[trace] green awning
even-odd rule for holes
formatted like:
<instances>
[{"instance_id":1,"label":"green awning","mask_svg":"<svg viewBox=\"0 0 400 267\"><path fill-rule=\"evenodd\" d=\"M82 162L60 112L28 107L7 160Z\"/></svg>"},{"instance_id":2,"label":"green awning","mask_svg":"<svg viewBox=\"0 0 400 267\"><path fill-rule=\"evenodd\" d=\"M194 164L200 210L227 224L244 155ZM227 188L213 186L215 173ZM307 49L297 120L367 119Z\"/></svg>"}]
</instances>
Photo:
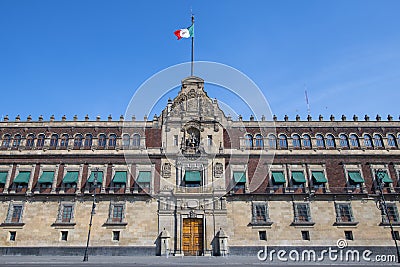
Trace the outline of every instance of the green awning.
<instances>
[{"instance_id":1,"label":"green awning","mask_svg":"<svg viewBox=\"0 0 400 267\"><path fill-rule=\"evenodd\" d=\"M139 171L139 174L137 178L137 182L146 183L152 182L151 181L151 172L149 171Z\"/></svg>"},{"instance_id":2,"label":"green awning","mask_svg":"<svg viewBox=\"0 0 400 267\"><path fill-rule=\"evenodd\" d=\"M15 179L14 178L14 183L26 183L26 185L29 181L31 172L27 171L21 171L23 172L19 172L19 173Z\"/></svg>"},{"instance_id":3,"label":"green awning","mask_svg":"<svg viewBox=\"0 0 400 267\"><path fill-rule=\"evenodd\" d=\"M237 183L246 183L246 176L245 172L234 172L233 175L234 181Z\"/></svg>"},{"instance_id":4,"label":"green awning","mask_svg":"<svg viewBox=\"0 0 400 267\"><path fill-rule=\"evenodd\" d=\"M98 183L102 183L103 181L103 173L102 171L98 171L97 174L97 181ZM96 171L92 171L91 174L88 179L87 182L92 183L94 182L95 175Z\"/></svg>"},{"instance_id":5,"label":"green awning","mask_svg":"<svg viewBox=\"0 0 400 267\"><path fill-rule=\"evenodd\" d=\"M68 183L77 183L78 179L79 172L77 171L68 171L64 177L62 182L65 184Z\"/></svg>"},{"instance_id":6,"label":"green awning","mask_svg":"<svg viewBox=\"0 0 400 267\"><path fill-rule=\"evenodd\" d=\"M326 183L327 181L327 180L323 172L321 171L312 171L312 178L316 181L314 182L321 183Z\"/></svg>"},{"instance_id":7,"label":"green awning","mask_svg":"<svg viewBox=\"0 0 400 267\"><path fill-rule=\"evenodd\" d=\"M273 181L276 183L286 183L286 181L284 175L282 171L273 171L272 174Z\"/></svg>"},{"instance_id":8,"label":"green awning","mask_svg":"<svg viewBox=\"0 0 400 267\"><path fill-rule=\"evenodd\" d=\"M43 183L52 183L54 178L54 171L44 171L40 177L38 181L38 183L42 184Z\"/></svg>"},{"instance_id":9,"label":"green awning","mask_svg":"<svg viewBox=\"0 0 400 267\"><path fill-rule=\"evenodd\" d=\"M356 171L349 171L348 173L349 177L353 182L358 183L363 183L364 181L364 180L361 176L360 172Z\"/></svg>"},{"instance_id":10,"label":"green awning","mask_svg":"<svg viewBox=\"0 0 400 267\"><path fill-rule=\"evenodd\" d=\"M293 171L292 173L292 177L295 182L300 183L305 183L306 181L305 177L303 172L299 171Z\"/></svg>"},{"instance_id":11,"label":"green awning","mask_svg":"<svg viewBox=\"0 0 400 267\"><path fill-rule=\"evenodd\" d=\"M6 183L7 175L8 177L8 172L0 172L0 184L4 184Z\"/></svg>"},{"instance_id":12,"label":"green awning","mask_svg":"<svg viewBox=\"0 0 400 267\"><path fill-rule=\"evenodd\" d=\"M377 174L377 178L383 177L382 180L385 183L393 183L392 179L389 177L387 172L385 171L379 171Z\"/></svg>"},{"instance_id":13,"label":"green awning","mask_svg":"<svg viewBox=\"0 0 400 267\"><path fill-rule=\"evenodd\" d=\"M201 182L201 178L200 171L186 171L185 174L185 181L188 182Z\"/></svg>"},{"instance_id":14,"label":"green awning","mask_svg":"<svg viewBox=\"0 0 400 267\"><path fill-rule=\"evenodd\" d=\"M113 183L125 183L126 185L127 177L127 172L125 171L116 171L114 176L112 180Z\"/></svg>"}]
</instances>

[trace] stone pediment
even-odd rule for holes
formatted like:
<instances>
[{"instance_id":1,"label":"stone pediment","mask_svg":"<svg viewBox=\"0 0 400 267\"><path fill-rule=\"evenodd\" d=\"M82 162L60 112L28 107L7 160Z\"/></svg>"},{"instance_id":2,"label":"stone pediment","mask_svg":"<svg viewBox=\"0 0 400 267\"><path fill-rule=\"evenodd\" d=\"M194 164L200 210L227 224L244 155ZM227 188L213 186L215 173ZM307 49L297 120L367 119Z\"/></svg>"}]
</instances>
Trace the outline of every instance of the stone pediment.
<instances>
[{"instance_id":1,"label":"stone pediment","mask_svg":"<svg viewBox=\"0 0 400 267\"><path fill-rule=\"evenodd\" d=\"M191 76L182 80L182 84L181 89L177 96L171 101L169 101L167 108L163 112L164 119L166 119L186 121L194 119L203 120L214 120L217 118L226 118L222 111L218 106L217 101L210 98L204 90L204 80L198 77Z\"/></svg>"}]
</instances>

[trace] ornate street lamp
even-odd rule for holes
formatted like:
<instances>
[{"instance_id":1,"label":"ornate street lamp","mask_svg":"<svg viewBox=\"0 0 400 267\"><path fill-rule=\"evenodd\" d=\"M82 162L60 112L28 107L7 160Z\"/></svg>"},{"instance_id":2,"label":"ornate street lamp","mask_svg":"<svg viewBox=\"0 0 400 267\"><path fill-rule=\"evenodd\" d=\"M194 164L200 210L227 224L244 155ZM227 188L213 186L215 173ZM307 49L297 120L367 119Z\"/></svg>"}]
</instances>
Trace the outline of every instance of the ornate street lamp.
<instances>
[{"instance_id":1,"label":"ornate street lamp","mask_svg":"<svg viewBox=\"0 0 400 267\"><path fill-rule=\"evenodd\" d=\"M379 169L377 170L376 171L376 179L377 187L379 191L379 196L377 202L377 206L379 210L381 210L382 215L385 216L389 224L391 232L392 238L394 240L396 248L397 256L397 262L400 263L400 253L397 241L397 237L395 235L393 227L388 211L384 194L383 190L384 186L383 177L384 179L385 174L383 170Z\"/></svg>"},{"instance_id":2,"label":"ornate street lamp","mask_svg":"<svg viewBox=\"0 0 400 267\"><path fill-rule=\"evenodd\" d=\"M98 168L95 169L93 185L94 186L93 199L92 207L91 212L89 226L88 234L87 238L87 242L84 255L83 262L88 261L88 250L90 238L92 223L93 216L95 213L96 203L96 194L97 184L98 172Z\"/></svg>"}]
</instances>

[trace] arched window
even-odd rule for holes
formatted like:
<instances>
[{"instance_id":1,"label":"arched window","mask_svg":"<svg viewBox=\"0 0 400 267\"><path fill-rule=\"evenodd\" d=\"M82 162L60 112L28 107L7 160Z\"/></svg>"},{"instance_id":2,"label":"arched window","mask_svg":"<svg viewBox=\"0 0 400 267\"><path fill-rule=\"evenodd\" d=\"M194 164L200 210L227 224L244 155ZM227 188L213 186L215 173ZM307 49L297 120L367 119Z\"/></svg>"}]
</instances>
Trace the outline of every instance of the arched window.
<instances>
[{"instance_id":1,"label":"arched window","mask_svg":"<svg viewBox=\"0 0 400 267\"><path fill-rule=\"evenodd\" d=\"M328 134L326 140L326 146L330 148L334 148L336 147L335 142L334 136L330 134Z\"/></svg>"},{"instance_id":2,"label":"arched window","mask_svg":"<svg viewBox=\"0 0 400 267\"><path fill-rule=\"evenodd\" d=\"M45 135L43 134L39 134L37 139L36 146L38 148L43 148L45 140Z\"/></svg>"},{"instance_id":3,"label":"arched window","mask_svg":"<svg viewBox=\"0 0 400 267\"><path fill-rule=\"evenodd\" d=\"M93 138L92 134L86 134L85 137L84 147L87 148L91 148L92 146L92 142Z\"/></svg>"},{"instance_id":4,"label":"arched window","mask_svg":"<svg viewBox=\"0 0 400 267\"><path fill-rule=\"evenodd\" d=\"M74 148L76 149L80 149L82 145L82 142L83 138L82 134L77 134L75 135L74 144Z\"/></svg>"},{"instance_id":5,"label":"arched window","mask_svg":"<svg viewBox=\"0 0 400 267\"><path fill-rule=\"evenodd\" d=\"M343 148L348 148L349 146L349 144L347 136L345 134L341 134L340 137L340 146Z\"/></svg>"},{"instance_id":6,"label":"arched window","mask_svg":"<svg viewBox=\"0 0 400 267\"><path fill-rule=\"evenodd\" d=\"M303 137L303 147L306 148L310 148L312 147L311 143L311 139L309 135L308 134L304 134Z\"/></svg>"},{"instance_id":7,"label":"arched window","mask_svg":"<svg viewBox=\"0 0 400 267\"><path fill-rule=\"evenodd\" d=\"M378 148L383 148L383 141L382 137L378 134L375 134L374 137L374 146Z\"/></svg>"},{"instance_id":8,"label":"arched window","mask_svg":"<svg viewBox=\"0 0 400 267\"><path fill-rule=\"evenodd\" d=\"M34 141L35 137L34 134L30 134L27 136L26 143L26 147L28 148L32 148L34 145Z\"/></svg>"},{"instance_id":9,"label":"arched window","mask_svg":"<svg viewBox=\"0 0 400 267\"><path fill-rule=\"evenodd\" d=\"M279 147L282 149L286 149L288 148L287 139L286 135L282 134L280 134L279 137Z\"/></svg>"},{"instance_id":10,"label":"arched window","mask_svg":"<svg viewBox=\"0 0 400 267\"><path fill-rule=\"evenodd\" d=\"M261 134L257 134L255 137L255 146L258 148L263 148L264 146L263 140L263 136Z\"/></svg>"},{"instance_id":11,"label":"arched window","mask_svg":"<svg viewBox=\"0 0 400 267\"><path fill-rule=\"evenodd\" d=\"M61 138L60 146L64 148L67 148L68 146L69 138L68 134L63 134Z\"/></svg>"},{"instance_id":12,"label":"arched window","mask_svg":"<svg viewBox=\"0 0 400 267\"><path fill-rule=\"evenodd\" d=\"M130 144L130 138L129 134L124 134L122 140L122 144L124 148L129 148Z\"/></svg>"},{"instance_id":13,"label":"arched window","mask_svg":"<svg viewBox=\"0 0 400 267\"><path fill-rule=\"evenodd\" d=\"M317 134L316 136L317 146L319 148L325 148L325 145L324 138L321 134Z\"/></svg>"},{"instance_id":14,"label":"arched window","mask_svg":"<svg viewBox=\"0 0 400 267\"><path fill-rule=\"evenodd\" d=\"M295 148L301 148L300 140L300 136L298 134L294 134L292 137L292 141L294 149Z\"/></svg>"},{"instance_id":15,"label":"arched window","mask_svg":"<svg viewBox=\"0 0 400 267\"><path fill-rule=\"evenodd\" d=\"M110 147L114 147L116 146L116 142L117 136L115 134L111 134L109 135L109 139L108 146Z\"/></svg>"},{"instance_id":16,"label":"arched window","mask_svg":"<svg viewBox=\"0 0 400 267\"><path fill-rule=\"evenodd\" d=\"M98 137L98 147L100 148L104 148L106 145L106 135L104 134L100 134Z\"/></svg>"},{"instance_id":17,"label":"arched window","mask_svg":"<svg viewBox=\"0 0 400 267\"><path fill-rule=\"evenodd\" d=\"M11 140L11 135L9 134L5 134L3 138L2 147L5 148L9 148Z\"/></svg>"},{"instance_id":18,"label":"arched window","mask_svg":"<svg viewBox=\"0 0 400 267\"><path fill-rule=\"evenodd\" d=\"M369 134L365 134L364 137L364 143L365 147L369 148L373 148L372 139L370 135Z\"/></svg>"},{"instance_id":19,"label":"arched window","mask_svg":"<svg viewBox=\"0 0 400 267\"><path fill-rule=\"evenodd\" d=\"M393 148L397 148L397 144L395 136L393 134L389 134L388 137L388 146Z\"/></svg>"},{"instance_id":20,"label":"arched window","mask_svg":"<svg viewBox=\"0 0 400 267\"><path fill-rule=\"evenodd\" d=\"M58 136L57 134L53 134L51 137L50 142L50 147L54 148L58 146Z\"/></svg>"},{"instance_id":21,"label":"arched window","mask_svg":"<svg viewBox=\"0 0 400 267\"><path fill-rule=\"evenodd\" d=\"M245 137L245 144L246 148L251 149L253 146L253 138L251 134L246 134Z\"/></svg>"},{"instance_id":22,"label":"arched window","mask_svg":"<svg viewBox=\"0 0 400 267\"><path fill-rule=\"evenodd\" d=\"M20 134L16 134L14 137L13 144L13 148L19 148L20 144L21 144L21 140L22 138Z\"/></svg>"},{"instance_id":23,"label":"arched window","mask_svg":"<svg viewBox=\"0 0 400 267\"><path fill-rule=\"evenodd\" d=\"M134 134L132 140L132 146L136 147L140 147L140 138L141 140L140 134Z\"/></svg>"},{"instance_id":24,"label":"arched window","mask_svg":"<svg viewBox=\"0 0 400 267\"><path fill-rule=\"evenodd\" d=\"M359 143L358 136L354 134L351 134L350 137L350 142L352 147L359 147Z\"/></svg>"},{"instance_id":25,"label":"arched window","mask_svg":"<svg viewBox=\"0 0 400 267\"><path fill-rule=\"evenodd\" d=\"M273 134L269 134L268 139L269 148L272 149L276 149L277 143L276 136Z\"/></svg>"}]
</instances>

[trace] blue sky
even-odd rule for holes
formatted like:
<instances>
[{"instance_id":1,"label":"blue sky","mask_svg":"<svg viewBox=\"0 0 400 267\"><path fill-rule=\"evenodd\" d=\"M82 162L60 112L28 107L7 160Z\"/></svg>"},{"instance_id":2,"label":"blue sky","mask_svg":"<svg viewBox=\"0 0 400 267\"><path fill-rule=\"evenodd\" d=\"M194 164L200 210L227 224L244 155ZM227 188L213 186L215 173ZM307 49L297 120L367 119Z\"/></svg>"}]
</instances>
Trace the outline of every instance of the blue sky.
<instances>
[{"instance_id":1,"label":"blue sky","mask_svg":"<svg viewBox=\"0 0 400 267\"><path fill-rule=\"evenodd\" d=\"M286 114L293 119L297 113L303 118L308 116L304 93L307 88L312 116L316 119L320 113L327 119L333 113L338 119L343 113L349 118L355 114L362 118L366 113L374 118L378 112L385 118L390 113L397 119L400 114L398 106L400 83L400 1L339 0L331 1L291 0L263 1L128 1L74 0L64 1L0 0L0 116L9 115L13 120L18 113L24 121L29 114L36 120L41 113L47 120L53 113L59 120L64 113L70 120L76 113L81 120L87 113L93 119L98 115L105 119L111 113L116 120L123 113L136 89L151 76L167 67L190 60L190 40L177 41L173 33L177 29L190 26L190 8L196 16L195 59L199 60L220 62L240 70L252 79L264 93L274 113L281 119ZM211 90L210 96L219 98L216 90ZM239 110L246 119L249 112Z\"/></svg>"}]
</instances>

